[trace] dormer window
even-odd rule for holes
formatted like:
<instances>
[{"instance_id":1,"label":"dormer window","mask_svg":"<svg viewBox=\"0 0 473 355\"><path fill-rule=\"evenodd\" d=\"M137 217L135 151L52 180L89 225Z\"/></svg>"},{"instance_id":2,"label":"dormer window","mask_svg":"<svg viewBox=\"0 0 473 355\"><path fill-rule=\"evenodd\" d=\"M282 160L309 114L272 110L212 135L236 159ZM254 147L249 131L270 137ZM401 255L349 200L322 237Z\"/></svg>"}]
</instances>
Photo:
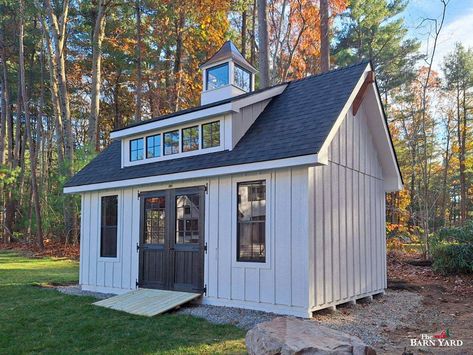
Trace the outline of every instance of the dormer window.
<instances>
[{"instance_id":1,"label":"dormer window","mask_svg":"<svg viewBox=\"0 0 473 355\"><path fill-rule=\"evenodd\" d=\"M225 63L220 65L210 68L206 70L207 74L206 79L206 90L211 90L219 88L225 86L229 84L229 63Z\"/></svg>"},{"instance_id":2,"label":"dormer window","mask_svg":"<svg viewBox=\"0 0 473 355\"><path fill-rule=\"evenodd\" d=\"M144 140L143 138L139 138L130 141L130 161L134 161L141 160L144 158Z\"/></svg>"},{"instance_id":3,"label":"dormer window","mask_svg":"<svg viewBox=\"0 0 473 355\"><path fill-rule=\"evenodd\" d=\"M174 131L164 133L164 155L170 155L179 153L179 129Z\"/></svg>"},{"instance_id":4,"label":"dormer window","mask_svg":"<svg viewBox=\"0 0 473 355\"><path fill-rule=\"evenodd\" d=\"M234 66L234 84L241 89L247 92L251 92L251 73L247 70L236 64Z\"/></svg>"}]
</instances>

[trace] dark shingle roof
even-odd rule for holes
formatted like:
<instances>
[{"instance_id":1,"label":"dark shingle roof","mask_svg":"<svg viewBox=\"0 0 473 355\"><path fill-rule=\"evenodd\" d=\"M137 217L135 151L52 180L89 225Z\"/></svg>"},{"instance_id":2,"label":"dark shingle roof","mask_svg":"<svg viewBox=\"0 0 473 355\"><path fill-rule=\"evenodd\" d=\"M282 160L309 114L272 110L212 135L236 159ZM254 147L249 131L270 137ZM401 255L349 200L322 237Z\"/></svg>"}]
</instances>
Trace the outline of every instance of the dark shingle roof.
<instances>
[{"instance_id":1,"label":"dark shingle roof","mask_svg":"<svg viewBox=\"0 0 473 355\"><path fill-rule=\"evenodd\" d=\"M66 187L108 182L204 169L293 157L317 153L322 145L368 63L363 63L290 82L285 90L278 96L274 97L232 151L223 151L121 168L121 156L120 141L116 140L85 167L66 183Z\"/></svg>"}]
</instances>

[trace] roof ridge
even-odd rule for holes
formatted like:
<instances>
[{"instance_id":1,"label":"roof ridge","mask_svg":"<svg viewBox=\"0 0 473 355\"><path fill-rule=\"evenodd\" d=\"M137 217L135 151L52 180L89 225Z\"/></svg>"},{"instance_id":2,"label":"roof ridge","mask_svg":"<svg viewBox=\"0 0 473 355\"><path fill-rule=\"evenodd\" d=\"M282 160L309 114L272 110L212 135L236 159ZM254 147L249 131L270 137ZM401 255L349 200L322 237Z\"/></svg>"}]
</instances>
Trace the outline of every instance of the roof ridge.
<instances>
[{"instance_id":1,"label":"roof ridge","mask_svg":"<svg viewBox=\"0 0 473 355\"><path fill-rule=\"evenodd\" d=\"M312 79L324 76L329 74L346 70L350 69L354 67L360 66L363 64L367 64L371 62L368 60L362 60L358 62L350 65L336 68L325 72L314 74L309 75L305 77L291 80L284 82L288 84L299 82L308 79ZM273 86L280 85L281 84L277 84Z\"/></svg>"}]
</instances>

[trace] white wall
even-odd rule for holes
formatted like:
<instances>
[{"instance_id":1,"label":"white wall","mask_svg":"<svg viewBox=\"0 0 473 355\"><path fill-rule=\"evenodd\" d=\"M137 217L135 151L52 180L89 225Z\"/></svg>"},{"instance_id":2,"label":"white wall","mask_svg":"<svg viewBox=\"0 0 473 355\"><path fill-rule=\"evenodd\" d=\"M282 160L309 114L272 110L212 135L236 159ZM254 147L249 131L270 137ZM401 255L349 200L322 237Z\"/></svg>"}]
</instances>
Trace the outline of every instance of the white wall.
<instances>
[{"instance_id":1,"label":"white wall","mask_svg":"<svg viewBox=\"0 0 473 355\"><path fill-rule=\"evenodd\" d=\"M367 117L362 106L354 118L350 110L330 146L329 151L329 165L309 168L309 190L314 199L310 205L311 215L315 217L310 226L311 235L310 298L311 308L315 310L357 299L365 296L382 292L386 286L385 231L385 204L382 171L367 123Z\"/></svg>"},{"instance_id":2,"label":"white wall","mask_svg":"<svg viewBox=\"0 0 473 355\"><path fill-rule=\"evenodd\" d=\"M205 208L205 240L208 246L208 251L205 255L204 274L204 282L207 286L207 296L203 301L210 304L233 306L271 311L308 317L309 302L308 291L308 275L309 251L307 247L309 241L308 180L307 168L301 168L271 170L260 173L231 175L212 178L208 180L198 180L175 183L172 187L198 186L208 184ZM138 254L136 248L139 238L139 207L138 192L158 190L169 188L169 184L162 184L143 187L129 188L99 192L84 193L82 198L81 249L80 283L84 289L108 292L122 293L135 288L135 283L138 277ZM266 179L267 193L267 227L266 260L265 264L236 262L236 205L237 197L236 186L238 181L251 181L257 179ZM100 258L100 199L102 195L119 194L119 218L117 259Z\"/></svg>"}]
</instances>

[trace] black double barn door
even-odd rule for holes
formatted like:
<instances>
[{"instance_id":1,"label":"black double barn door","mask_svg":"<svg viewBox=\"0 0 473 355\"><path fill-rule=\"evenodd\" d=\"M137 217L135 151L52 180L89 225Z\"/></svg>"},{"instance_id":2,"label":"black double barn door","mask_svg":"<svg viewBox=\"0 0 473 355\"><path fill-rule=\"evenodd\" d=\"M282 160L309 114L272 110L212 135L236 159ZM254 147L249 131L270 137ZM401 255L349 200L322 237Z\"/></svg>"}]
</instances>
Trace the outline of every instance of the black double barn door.
<instances>
[{"instance_id":1,"label":"black double barn door","mask_svg":"<svg viewBox=\"0 0 473 355\"><path fill-rule=\"evenodd\" d=\"M141 215L139 259L139 283L140 287L192 292L203 292L204 236L204 187L194 187L196 188L177 189L140 193Z\"/></svg>"}]
</instances>

